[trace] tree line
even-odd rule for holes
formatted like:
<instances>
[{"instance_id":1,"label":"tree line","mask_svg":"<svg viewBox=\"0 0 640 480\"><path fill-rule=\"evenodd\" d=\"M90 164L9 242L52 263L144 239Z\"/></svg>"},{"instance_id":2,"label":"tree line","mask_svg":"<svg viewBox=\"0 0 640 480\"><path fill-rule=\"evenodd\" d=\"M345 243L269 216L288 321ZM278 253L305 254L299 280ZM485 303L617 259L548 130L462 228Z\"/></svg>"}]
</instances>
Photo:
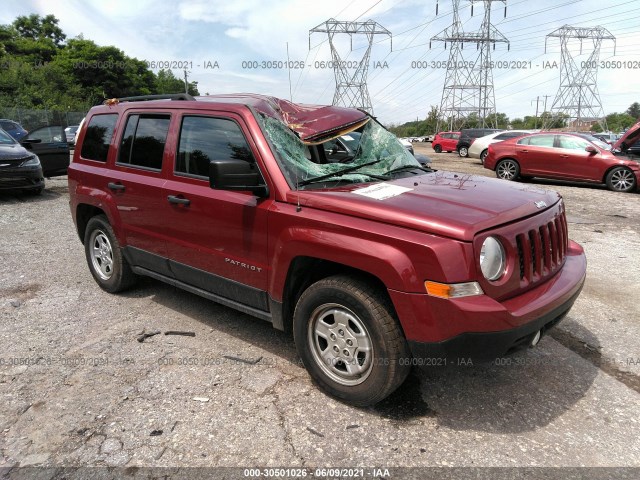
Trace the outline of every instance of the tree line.
<instances>
[{"instance_id":1,"label":"tree line","mask_svg":"<svg viewBox=\"0 0 640 480\"><path fill-rule=\"evenodd\" d=\"M0 107L15 107L27 109L38 109L84 111L108 98L165 93L183 93L186 85L169 70L161 70L156 73L149 69L145 61L125 55L123 51L113 46L101 46L81 36L69 40L58 25L59 21L54 15L41 16L34 14L27 16L19 16L10 25L0 25ZM198 95L197 82L189 82L188 93Z\"/></svg>"},{"instance_id":2,"label":"tree line","mask_svg":"<svg viewBox=\"0 0 640 480\"><path fill-rule=\"evenodd\" d=\"M537 117L527 116L510 120L505 113L497 113L494 120L497 128L506 129L528 130L541 129L544 124L548 128L562 128L566 126L567 116L544 112ZM437 106L431 106L425 119L408 122L398 125L390 125L389 130L400 137L420 137L435 134L438 123L438 110ZM611 132L618 133L625 130L640 120L640 103L634 102L624 113L613 113L605 117L607 127ZM463 128L475 128L483 126L477 114L473 113L467 117ZM598 123L590 127L592 132L601 132L602 128ZM440 127L441 131L448 129L447 122L441 122Z\"/></svg>"}]
</instances>

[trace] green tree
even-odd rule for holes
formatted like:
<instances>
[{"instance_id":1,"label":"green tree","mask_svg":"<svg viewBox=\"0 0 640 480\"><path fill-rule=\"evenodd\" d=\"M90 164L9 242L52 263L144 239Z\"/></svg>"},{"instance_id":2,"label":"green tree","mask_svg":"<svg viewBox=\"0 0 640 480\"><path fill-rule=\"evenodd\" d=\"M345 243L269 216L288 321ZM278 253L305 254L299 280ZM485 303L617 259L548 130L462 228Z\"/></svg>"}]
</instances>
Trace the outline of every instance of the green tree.
<instances>
[{"instance_id":1,"label":"green tree","mask_svg":"<svg viewBox=\"0 0 640 480\"><path fill-rule=\"evenodd\" d=\"M36 14L32 14L28 16L18 16L12 25L18 33L20 37L37 41L50 41L58 47L65 41L66 36L58 25L59 20L52 14L42 17Z\"/></svg>"},{"instance_id":2,"label":"green tree","mask_svg":"<svg viewBox=\"0 0 640 480\"><path fill-rule=\"evenodd\" d=\"M162 94L183 93L185 90L185 85L183 81L175 76L171 70L162 69L156 74L155 85L156 93ZM192 95L199 95L197 87L197 82L188 82L188 93Z\"/></svg>"},{"instance_id":3,"label":"green tree","mask_svg":"<svg viewBox=\"0 0 640 480\"><path fill-rule=\"evenodd\" d=\"M640 119L640 103L636 102L634 102L626 111L627 114L636 119Z\"/></svg>"}]
</instances>

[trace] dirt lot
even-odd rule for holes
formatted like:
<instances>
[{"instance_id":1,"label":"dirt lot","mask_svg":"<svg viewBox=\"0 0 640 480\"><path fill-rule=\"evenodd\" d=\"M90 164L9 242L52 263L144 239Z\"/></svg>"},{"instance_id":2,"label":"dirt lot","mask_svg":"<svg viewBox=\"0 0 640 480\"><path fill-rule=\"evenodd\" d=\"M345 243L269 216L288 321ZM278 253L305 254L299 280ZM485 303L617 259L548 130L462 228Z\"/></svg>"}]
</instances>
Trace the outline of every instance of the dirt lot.
<instances>
[{"instance_id":1,"label":"dirt lot","mask_svg":"<svg viewBox=\"0 0 640 480\"><path fill-rule=\"evenodd\" d=\"M161 466L422 467L426 466L491 467L543 466L640 467L640 309L636 295L640 288L640 194L614 194L603 187L551 182L533 182L561 192L566 201L571 238L585 246L589 264L585 289L567 318L534 349L527 350L499 364L414 369L405 386L376 408L359 409L346 406L320 393L299 363L291 338L266 323L152 280L142 279L137 288L121 295L109 295L98 288L89 272L69 214L66 178L52 179L41 197L0 194L0 397L0 473L18 477L21 466ZM493 176L476 161L433 152L427 143L416 148L432 157L436 168ZM156 335L139 344L135 337L142 331L195 331L195 337Z\"/></svg>"}]
</instances>

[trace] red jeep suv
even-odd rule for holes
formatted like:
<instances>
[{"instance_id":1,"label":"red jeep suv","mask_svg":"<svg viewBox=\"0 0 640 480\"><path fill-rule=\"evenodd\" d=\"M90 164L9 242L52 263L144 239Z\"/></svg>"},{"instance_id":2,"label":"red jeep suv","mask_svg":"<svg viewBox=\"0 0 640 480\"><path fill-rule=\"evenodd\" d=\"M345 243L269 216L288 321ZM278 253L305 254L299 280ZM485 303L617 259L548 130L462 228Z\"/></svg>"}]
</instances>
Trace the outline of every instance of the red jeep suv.
<instances>
[{"instance_id":1,"label":"red jeep suv","mask_svg":"<svg viewBox=\"0 0 640 480\"><path fill-rule=\"evenodd\" d=\"M563 200L557 193L486 178L431 170L420 165L390 132L363 111L332 106L299 105L267 96L240 94L192 98L187 95L114 99L90 110L80 131L69 175L70 207L91 273L100 287L111 293L130 287L138 275L149 276L271 322L275 328L291 332L301 359L316 383L332 395L356 405L370 405L385 398L404 381L412 364L442 365L461 359L494 359L522 346L537 344L541 336L564 317L578 296L585 278L586 262L582 247L569 240ZM327 157L325 143L350 133L359 141L352 154L336 160Z\"/></svg>"}]
</instances>

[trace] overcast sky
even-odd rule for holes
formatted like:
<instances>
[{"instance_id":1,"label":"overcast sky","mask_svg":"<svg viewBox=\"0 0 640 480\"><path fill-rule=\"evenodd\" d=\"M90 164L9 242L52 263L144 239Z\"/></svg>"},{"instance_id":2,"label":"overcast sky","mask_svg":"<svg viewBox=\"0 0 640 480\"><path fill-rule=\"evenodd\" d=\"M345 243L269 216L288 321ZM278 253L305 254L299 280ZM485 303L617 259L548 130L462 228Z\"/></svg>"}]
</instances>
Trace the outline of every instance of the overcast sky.
<instances>
[{"instance_id":1,"label":"overcast sky","mask_svg":"<svg viewBox=\"0 0 640 480\"><path fill-rule=\"evenodd\" d=\"M294 101L302 103L332 103L335 84L333 71L319 62L331 60L330 47L322 33L313 33L309 49L309 30L330 18L353 21L375 20L393 34L393 52L388 38L377 36L371 55L368 84L375 113L385 124L425 118L430 105L439 105L445 76L443 65L449 54L442 43L429 43L430 38L445 29L452 21L451 0L441 0L436 17L436 0L325 0L318 2L303 0L174 0L170 1L124 0L4 0L0 15L0 23L11 23L17 16L33 13L55 15L69 38L81 35L101 45L114 45L130 56L149 61L187 61L190 80L198 81L200 93L255 92L288 98L291 90ZM497 110L513 118L535 114L536 97L540 96L540 110L547 94L549 109L558 90L560 73L552 62L560 63L559 39L549 39L545 54L545 35L566 24L585 27L604 26L617 38L615 57L613 41L607 41L602 44L600 60L607 62L598 74L598 85L605 114L624 111L632 102L640 101L640 2L636 0L509 0L505 19L503 2L494 2L492 20L496 28L511 41L510 49L499 43L491 57L503 67L522 65L523 69L495 68L493 72ZM482 2L477 2L472 18L469 0L461 0L460 16L466 30L478 29L482 16ZM347 40L339 42L340 56L348 61L358 61L364 52L365 39L354 37L352 51ZM307 67L290 71L285 68L262 68L287 60L287 41L291 60ZM476 60L475 46L467 45L468 60ZM578 64L586 59L591 45L585 43ZM182 70L175 69L173 73L182 77ZM257 64L259 68L246 68Z\"/></svg>"}]
</instances>

